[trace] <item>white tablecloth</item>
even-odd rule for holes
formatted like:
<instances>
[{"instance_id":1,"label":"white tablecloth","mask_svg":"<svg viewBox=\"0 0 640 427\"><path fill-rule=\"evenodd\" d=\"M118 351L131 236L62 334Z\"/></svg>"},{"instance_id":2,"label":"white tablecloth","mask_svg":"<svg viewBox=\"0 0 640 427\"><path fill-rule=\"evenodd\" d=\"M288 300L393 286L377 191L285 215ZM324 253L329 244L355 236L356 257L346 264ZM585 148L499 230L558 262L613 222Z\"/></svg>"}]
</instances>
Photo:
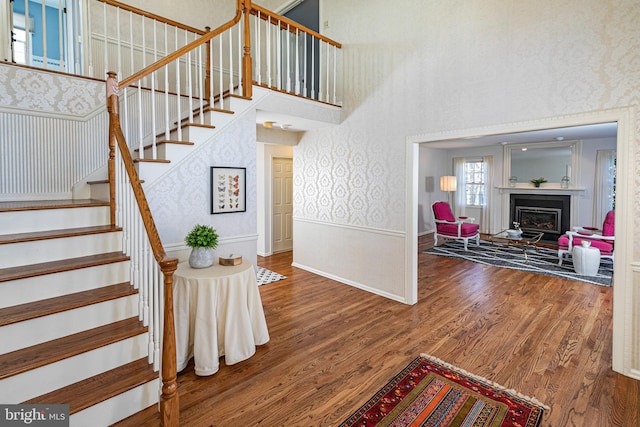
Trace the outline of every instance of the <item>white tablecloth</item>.
<instances>
[{"instance_id":1,"label":"white tablecloth","mask_svg":"<svg viewBox=\"0 0 640 427\"><path fill-rule=\"evenodd\" d=\"M196 375L211 375L219 370L219 358L224 355L226 364L231 365L247 359L256 353L256 345L266 344L269 340L266 321L253 267L251 263L244 262L236 266L224 266L216 265L203 269L192 269L186 261L179 264L174 276L174 286L173 290L176 341L177 371L184 369L191 357L194 357Z\"/></svg>"}]
</instances>

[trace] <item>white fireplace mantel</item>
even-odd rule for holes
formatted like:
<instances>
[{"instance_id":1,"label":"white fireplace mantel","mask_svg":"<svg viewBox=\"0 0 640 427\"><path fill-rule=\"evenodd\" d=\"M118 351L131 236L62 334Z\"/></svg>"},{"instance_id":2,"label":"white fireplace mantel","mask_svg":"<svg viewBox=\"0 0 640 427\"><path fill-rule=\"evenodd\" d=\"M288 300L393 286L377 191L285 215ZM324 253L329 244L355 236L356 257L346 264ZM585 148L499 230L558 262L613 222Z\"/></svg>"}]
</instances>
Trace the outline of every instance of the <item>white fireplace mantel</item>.
<instances>
[{"instance_id":1,"label":"white fireplace mantel","mask_svg":"<svg viewBox=\"0 0 640 427\"><path fill-rule=\"evenodd\" d=\"M580 195L586 191L586 188L562 188L558 185L559 186L543 186L538 188L529 186L516 187L506 186L496 186L495 188L499 190L501 194L521 193L544 194L557 194L576 195Z\"/></svg>"}]
</instances>

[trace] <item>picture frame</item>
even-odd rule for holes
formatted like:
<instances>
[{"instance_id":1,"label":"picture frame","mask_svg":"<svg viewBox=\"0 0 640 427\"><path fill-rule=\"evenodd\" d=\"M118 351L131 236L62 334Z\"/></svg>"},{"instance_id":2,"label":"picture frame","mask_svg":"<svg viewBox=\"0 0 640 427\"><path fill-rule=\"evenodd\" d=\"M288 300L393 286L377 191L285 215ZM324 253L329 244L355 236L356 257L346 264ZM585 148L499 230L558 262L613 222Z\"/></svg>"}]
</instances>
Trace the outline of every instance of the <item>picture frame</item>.
<instances>
[{"instance_id":1,"label":"picture frame","mask_svg":"<svg viewBox=\"0 0 640 427\"><path fill-rule=\"evenodd\" d=\"M226 167L212 166L210 172L211 206L211 214L216 214L242 212L246 212L246 168L242 167Z\"/></svg>"}]
</instances>

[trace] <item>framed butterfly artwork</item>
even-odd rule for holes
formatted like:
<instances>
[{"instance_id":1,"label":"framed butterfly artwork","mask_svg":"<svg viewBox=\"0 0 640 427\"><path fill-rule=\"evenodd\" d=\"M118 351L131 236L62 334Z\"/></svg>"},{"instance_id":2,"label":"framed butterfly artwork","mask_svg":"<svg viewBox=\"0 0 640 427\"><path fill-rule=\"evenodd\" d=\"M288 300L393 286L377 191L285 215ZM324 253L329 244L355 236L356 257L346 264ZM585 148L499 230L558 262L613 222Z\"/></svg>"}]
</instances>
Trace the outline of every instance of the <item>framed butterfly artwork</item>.
<instances>
[{"instance_id":1,"label":"framed butterfly artwork","mask_svg":"<svg viewBox=\"0 0 640 427\"><path fill-rule=\"evenodd\" d=\"M238 167L219 167L215 166L211 168L211 214L242 212L246 212L246 168Z\"/></svg>"}]
</instances>

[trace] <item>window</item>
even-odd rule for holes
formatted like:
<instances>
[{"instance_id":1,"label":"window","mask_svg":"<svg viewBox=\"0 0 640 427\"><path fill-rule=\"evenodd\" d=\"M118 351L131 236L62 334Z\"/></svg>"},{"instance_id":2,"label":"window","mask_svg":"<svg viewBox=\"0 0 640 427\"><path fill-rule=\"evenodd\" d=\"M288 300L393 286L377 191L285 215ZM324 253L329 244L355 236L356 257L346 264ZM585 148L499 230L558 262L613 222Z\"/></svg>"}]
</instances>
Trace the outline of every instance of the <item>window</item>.
<instances>
[{"instance_id":1,"label":"window","mask_svg":"<svg viewBox=\"0 0 640 427\"><path fill-rule=\"evenodd\" d=\"M486 170L485 163L481 160L466 160L464 164L465 201L467 206L485 206L485 192Z\"/></svg>"}]
</instances>

